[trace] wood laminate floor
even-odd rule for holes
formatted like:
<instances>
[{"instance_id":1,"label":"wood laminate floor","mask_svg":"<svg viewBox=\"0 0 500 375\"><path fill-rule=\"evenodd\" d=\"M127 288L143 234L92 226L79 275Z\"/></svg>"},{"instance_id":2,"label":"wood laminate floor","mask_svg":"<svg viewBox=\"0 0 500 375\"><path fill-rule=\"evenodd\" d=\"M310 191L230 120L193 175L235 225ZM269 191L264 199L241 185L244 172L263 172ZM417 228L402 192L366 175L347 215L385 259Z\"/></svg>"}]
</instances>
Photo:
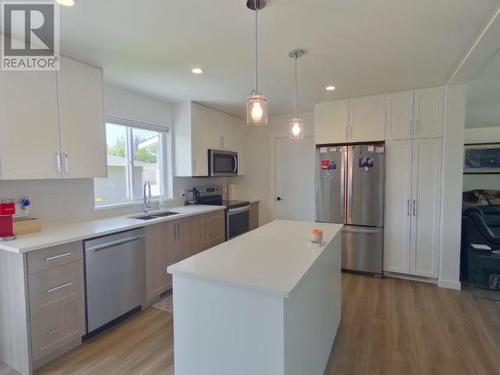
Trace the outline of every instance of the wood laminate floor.
<instances>
[{"instance_id":1,"label":"wood laminate floor","mask_svg":"<svg viewBox=\"0 0 500 375\"><path fill-rule=\"evenodd\" d=\"M389 278L381 280L362 276L343 274L343 297L342 322L327 369L326 375L379 375L426 375L430 374L443 375L499 375L500 357L500 302L478 297L477 293L467 290L461 292L437 288L433 285ZM37 371L37 375L173 375L173 327L171 314L151 308L116 328L44 367ZM13 375L9 371L0 367L0 375Z\"/></svg>"}]
</instances>

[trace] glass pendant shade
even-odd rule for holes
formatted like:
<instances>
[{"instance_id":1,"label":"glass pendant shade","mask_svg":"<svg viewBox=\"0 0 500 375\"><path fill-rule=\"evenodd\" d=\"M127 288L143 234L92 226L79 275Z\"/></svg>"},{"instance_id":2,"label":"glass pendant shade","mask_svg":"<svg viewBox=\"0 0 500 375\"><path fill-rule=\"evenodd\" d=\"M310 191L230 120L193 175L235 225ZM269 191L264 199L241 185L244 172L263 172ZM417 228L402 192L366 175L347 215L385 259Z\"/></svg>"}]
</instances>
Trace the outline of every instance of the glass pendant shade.
<instances>
[{"instance_id":1,"label":"glass pendant shade","mask_svg":"<svg viewBox=\"0 0 500 375\"><path fill-rule=\"evenodd\" d=\"M305 54L305 51L301 49L294 49L289 52L289 57L294 59L294 85L295 83L294 97L293 118L289 122L289 135L290 139L302 139L304 135L304 122L298 115L298 106L297 108L298 100L298 78L297 59L301 57Z\"/></svg>"},{"instance_id":2,"label":"glass pendant shade","mask_svg":"<svg viewBox=\"0 0 500 375\"><path fill-rule=\"evenodd\" d=\"M301 139L303 138L304 128L304 121L301 119L296 117L296 118L291 119L289 122L289 135L291 139Z\"/></svg>"},{"instance_id":3,"label":"glass pendant shade","mask_svg":"<svg viewBox=\"0 0 500 375\"><path fill-rule=\"evenodd\" d=\"M250 125L268 125L268 116L267 99L263 95L256 91L252 91L248 98L246 107L247 111L247 123Z\"/></svg>"}]
</instances>

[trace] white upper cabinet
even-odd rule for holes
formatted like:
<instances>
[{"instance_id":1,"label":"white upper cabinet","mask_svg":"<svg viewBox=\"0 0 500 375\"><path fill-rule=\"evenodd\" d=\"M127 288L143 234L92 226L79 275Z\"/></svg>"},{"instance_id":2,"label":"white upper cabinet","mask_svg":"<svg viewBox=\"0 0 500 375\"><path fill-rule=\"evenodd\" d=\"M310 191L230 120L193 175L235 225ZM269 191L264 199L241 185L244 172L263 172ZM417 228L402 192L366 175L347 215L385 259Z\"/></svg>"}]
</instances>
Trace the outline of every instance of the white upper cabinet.
<instances>
[{"instance_id":1,"label":"white upper cabinet","mask_svg":"<svg viewBox=\"0 0 500 375\"><path fill-rule=\"evenodd\" d=\"M316 144L350 143L414 139L441 138L443 133L444 100L445 92L443 87L427 89L394 93L383 95L356 98L317 103L314 110Z\"/></svg>"},{"instance_id":2,"label":"white upper cabinet","mask_svg":"<svg viewBox=\"0 0 500 375\"><path fill-rule=\"evenodd\" d=\"M416 90L414 93L414 138L433 138L442 137L443 133L444 101L444 88L439 87L430 89Z\"/></svg>"},{"instance_id":3,"label":"white upper cabinet","mask_svg":"<svg viewBox=\"0 0 500 375\"><path fill-rule=\"evenodd\" d=\"M106 176L106 149L102 94L102 70L68 59L62 58L60 72L38 72L0 71L0 180L25 179L85 178Z\"/></svg>"},{"instance_id":4,"label":"white upper cabinet","mask_svg":"<svg viewBox=\"0 0 500 375\"><path fill-rule=\"evenodd\" d=\"M62 58L60 69L57 75L58 81L60 125L63 177L72 178L106 177L107 170L106 165L106 145L103 106L102 70L98 69L73 60Z\"/></svg>"},{"instance_id":5,"label":"white upper cabinet","mask_svg":"<svg viewBox=\"0 0 500 375\"><path fill-rule=\"evenodd\" d=\"M444 87L434 88L404 92L394 93L386 95L387 129L386 127L387 140L419 139L432 138L442 138L443 130L444 102Z\"/></svg>"},{"instance_id":6,"label":"white upper cabinet","mask_svg":"<svg viewBox=\"0 0 500 375\"><path fill-rule=\"evenodd\" d=\"M360 142L383 141L385 138L386 119L385 108L385 96L371 96L345 100L340 100L318 103L315 107L315 139L316 144L328 144L354 142Z\"/></svg>"},{"instance_id":7,"label":"white upper cabinet","mask_svg":"<svg viewBox=\"0 0 500 375\"><path fill-rule=\"evenodd\" d=\"M57 178L61 177L61 171L58 167L60 146L57 104L57 93L55 72L36 72L0 71L0 180Z\"/></svg>"},{"instance_id":8,"label":"white upper cabinet","mask_svg":"<svg viewBox=\"0 0 500 375\"><path fill-rule=\"evenodd\" d=\"M243 121L239 119L191 102L176 104L175 109L175 127L174 131L175 145L175 175L181 177L205 177L209 175L208 164L208 149L226 150L238 152L239 160L239 174L245 174L244 165L245 149Z\"/></svg>"},{"instance_id":9,"label":"white upper cabinet","mask_svg":"<svg viewBox=\"0 0 500 375\"><path fill-rule=\"evenodd\" d=\"M386 117L385 96L368 96L349 100L349 128L348 135L349 142L364 142L381 141L385 140Z\"/></svg>"},{"instance_id":10,"label":"white upper cabinet","mask_svg":"<svg viewBox=\"0 0 500 375\"><path fill-rule=\"evenodd\" d=\"M398 140L411 139L413 134L413 91L406 92L401 92L389 94L386 97L386 112L387 116L386 139L389 140Z\"/></svg>"},{"instance_id":11,"label":"white upper cabinet","mask_svg":"<svg viewBox=\"0 0 500 375\"><path fill-rule=\"evenodd\" d=\"M348 141L348 129L349 125L348 116L348 100L336 100L332 101L319 103L315 104L314 122L315 120L315 143L319 144L344 143Z\"/></svg>"}]
</instances>

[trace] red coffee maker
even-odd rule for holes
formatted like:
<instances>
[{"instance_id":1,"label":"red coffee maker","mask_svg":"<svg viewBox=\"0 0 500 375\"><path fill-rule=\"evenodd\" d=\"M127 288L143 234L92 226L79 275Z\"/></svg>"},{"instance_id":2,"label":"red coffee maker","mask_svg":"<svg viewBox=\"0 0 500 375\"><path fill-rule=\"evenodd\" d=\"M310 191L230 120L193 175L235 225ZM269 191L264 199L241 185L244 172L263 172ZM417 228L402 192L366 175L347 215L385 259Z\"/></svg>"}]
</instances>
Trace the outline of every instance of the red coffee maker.
<instances>
[{"instance_id":1,"label":"red coffee maker","mask_svg":"<svg viewBox=\"0 0 500 375\"><path fill-rule=\"evenodd\" d=\"M13 221L13 217L16 211L16 207L15 202L11 201L0 201L0 241L10 240L15 238L14 234Z\"/></svg>"}]
</instances>

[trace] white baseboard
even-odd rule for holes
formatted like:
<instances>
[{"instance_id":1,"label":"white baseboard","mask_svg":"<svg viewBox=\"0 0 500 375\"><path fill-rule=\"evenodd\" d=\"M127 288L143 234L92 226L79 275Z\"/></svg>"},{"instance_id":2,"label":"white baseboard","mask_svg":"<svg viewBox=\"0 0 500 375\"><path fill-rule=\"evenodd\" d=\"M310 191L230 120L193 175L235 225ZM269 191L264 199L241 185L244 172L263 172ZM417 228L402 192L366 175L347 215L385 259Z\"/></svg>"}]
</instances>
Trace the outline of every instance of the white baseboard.
<instances>
[{"instance_id":1,"label":"white baseboard","mask_svg":"<svg viewBox=\"0 0 500 375\"><path fill-rule=\"evenodd\" d=\"M461 283L458 281L440 280L438 280L438 287L443 288L458 290L461 290Z\"/></svg>"},{"instance_id":2,"label":"white baseboard","mask_svg":"<svg viewBox=\"0 0 500 375\"><path fill-rule=\"evenodd\" d=\"M421 282L433 284L437 284L437 280L433 278L411 275L399 273L384 271L384 277L389 277L407 280L419 282Z\"/></svg>"}]
</instances>

